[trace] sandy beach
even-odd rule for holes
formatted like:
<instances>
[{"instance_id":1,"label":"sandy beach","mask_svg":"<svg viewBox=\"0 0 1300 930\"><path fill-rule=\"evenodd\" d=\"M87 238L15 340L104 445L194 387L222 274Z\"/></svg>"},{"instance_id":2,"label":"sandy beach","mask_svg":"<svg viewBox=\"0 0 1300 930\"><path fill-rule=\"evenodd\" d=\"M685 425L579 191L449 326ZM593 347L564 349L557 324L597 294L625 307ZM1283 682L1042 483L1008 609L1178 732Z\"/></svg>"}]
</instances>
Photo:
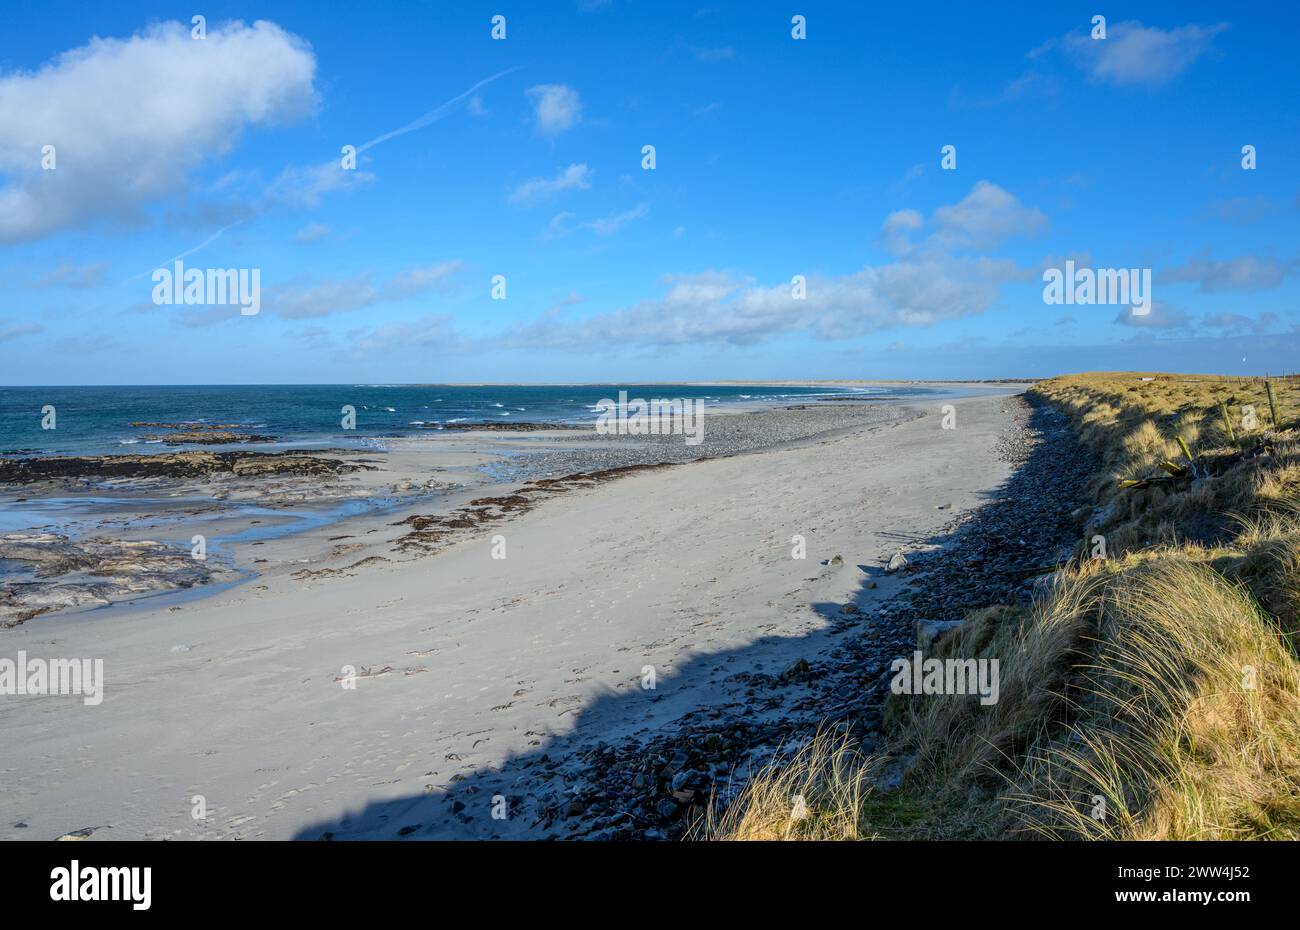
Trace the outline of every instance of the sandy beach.
<instances>
[{"instance_id":1,"label":"sandy beach","mask_svg":"<svg viewBox=\"0 0 1300 930\"><path fill-rule=\"evenodd\" d=\"M939 404L880 406L871 422L762 451L645 470L548 495L525 512L458 534L431 554L400 556L393 546L409 529L403 518L432 511L428 500L242 546L237 561L258 570L256 579L203 596L151 598L106 609L41 616L3 633L6 655L103 658L104 701L90 708L73 696L44 696L0 705L0 731L19 752L5 755L0 837L46 839L89 829L96 838L538 837L582 832L584 813L562 803L572 790L565 763L591 744L654 735L692 711L777 715L802 693L798 684L753 702L753 676L774 675L829 648L840 629L825 605L856 604L852 622L871 626L874 607L907 582L884 568L893 556L934 547L946 524L991 497L1011 472L994 447L1017 413L1007 390L955 400L957 429L943 429ZM410 463L399 452L378 481L411 482ZM453 493L438 496L438 514L466 503ZM794 558L798 536L806 542L806 558Z\"/></svg>"}]
</instances>

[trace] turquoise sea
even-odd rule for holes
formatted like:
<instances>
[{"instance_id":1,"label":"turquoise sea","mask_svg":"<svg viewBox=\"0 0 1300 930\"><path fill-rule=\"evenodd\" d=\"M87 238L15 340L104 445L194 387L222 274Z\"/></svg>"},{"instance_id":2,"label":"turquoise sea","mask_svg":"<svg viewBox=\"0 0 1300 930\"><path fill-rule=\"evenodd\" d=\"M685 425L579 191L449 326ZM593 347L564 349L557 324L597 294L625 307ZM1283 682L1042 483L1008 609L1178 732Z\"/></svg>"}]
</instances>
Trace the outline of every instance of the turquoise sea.
<instances>
[{"instance_id":1,"label":"turquoise sea","mask_svg":"<svg viewBox=\"0 0 1300 930\"><path fill-rule=\"evenodd\" d=\"M155 428L132 426L138 422L184 422L234 425L232 431L271 436L276 440L256 447L381 446L383 438L406 435L457 423L505 420L556 423L594 423L597 402L627 390L629 398L703 398L707 406L745 404L771 405L846 396L901 396L929 393L923 388L855 388L646 384L614 385L349 385L34 387L0 387L0 455L143 453L171 448L147 437L161 432ZM342 430L343 406L356 409L355 430ZM54 407L54 429L42 428L47 407Z\"/></svg>"}]
</instances>

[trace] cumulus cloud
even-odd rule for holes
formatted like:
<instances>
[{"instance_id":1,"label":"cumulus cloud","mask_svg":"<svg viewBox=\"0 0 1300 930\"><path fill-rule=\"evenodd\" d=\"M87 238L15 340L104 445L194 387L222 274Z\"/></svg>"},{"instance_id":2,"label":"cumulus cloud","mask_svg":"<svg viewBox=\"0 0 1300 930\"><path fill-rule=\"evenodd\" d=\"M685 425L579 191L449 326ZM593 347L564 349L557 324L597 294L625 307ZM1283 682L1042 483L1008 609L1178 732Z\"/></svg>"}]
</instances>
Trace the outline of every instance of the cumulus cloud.
<instances>
[{"instance_id":1,"label":"cumulus cloud","mask_svg":"<svg viewBox=\"0 0 1300 930\"><path fill-rule=\"evenodd\" d=\"M911 236L924 226L924 216L916 209L903 209L890 214L882 225L881 242L887 250L896 255L905 254L913 248Z\"/></svg>"},{"instance_id":2,"label":"cumulus cloud","mask_svg":"<svg viewBox=\"0 0 1300 930\"><path fill-rule=\"evenodd\" d=\"M317 61L307 43L270 22L259 21L250 26L237 22L210 28L204 40L192 40L188 26L162 22L128 39L94 38L86 45L63 53L36 71L12 73L0 78L0 170L8 180L0 192L0 242L32 240L97 219L131 217L146 203L187 189L190 173L205 161L228 150L246 128L280 124L309 115L316 102L313 83ZM42 170L41 153L44 146L55 145L56 170Z\"/></svg>"},{"instance_id":3,"label":"cumulus cloud","mask_svg":"<svg viewBox=\"0 0 1300 930\"><path fill-rule=\"evenodd\" d=\"M1115 85L1158 85L1166 83L1180 75L1196 61L1212 51L1214 38L1229 27L1225 23L1208 26L1189 24L1169 29L1145 26L1139 21L1131 20L1108 25L1107 38L1094 40L1089 32L1075 33L1050 41L1031 53L1032 58L1058 45L1084 69L1092 80Z\"/></svg>"},{"instance_id":4,"label":"cumulus cloud","mask_svg":"<svg viewBox=\"0 0 1300 930\"><path fill-rule=\"evenodd\" d=\"M561 84L548 84L531 87L525 92L533 102L537 130L545 135L557 135L571 128L581 119L582 107L578 92L570 86Z\"/></svg>"},{"instance_id":5,"label":"cumulus cloud","mask_svg":"<svg viewBox=\"0 0 1300 930\"><path fill-rule=\"evenodd\" d=\"M592 173L585 163L570 165L552 178L533 178L524 182L509 195L509 202L518 205L530 205L550 198L564 191L573 190L590 189Z\"/></svg>"},{"instance_id":6,"label":"cumulus cloud","mask_svg":"<svg viewBox=\"0 0 1300 930\"><path fill-rule=\"evenodd\" d=\"M1000 187L982 179L960 203L936 209L934 218L938 228L936 239L950 247L993 248L1009 237L1036 233L1047 225L1047 218L1040 210L1022 206L1016 197Z\"/></svg>"},{"instance_id":7,"label":"cumulus cloud","mask_svg":"<svg viewBox=\"0 0 1300 930\"><path fill-rule=\"evenodd\" d=\"M983 180L960 203L936 210L926 236L927 220L918 210L903 210L890 214L882 224L881 239L893 250L896 260L839 276L807 275L805 298L795 299L789 280L765 285L751 277L723 270L665 276L663 296L576 320L551 311L530 325L497 337L501 344L572 349L603 343L654 346L700 343L752 344L780 334L805 333L824 339L844 339L898 327L926 326L982 313L994 304L1004 283L1031 279L1034 273L1008 260L982 255L955 254L953 247L994 241L1040 229L1047 219L1039 211L1022 206L1012 194ZM600 230L600 221L580 225L572 213L561 213L552 222L552 229L570 230L581 225ZM610 219L618 220L641 211L640 207Z\"/></svg>"},{"instance_id":8,"label":"cumulus cloud","mask_svg":"<svg viewBox=\"0 0 1300 930\"><path fill-rule=\"evenodd\" d=\"M789 282L765 286L748 277L718 270L665 277L666 293L659 298L580 320L565 321L554 314L514 333L509 337L515 345L575 349L595 343L657 346L702 343L753 344L783 333L807 332L824 339L843 339L902 325L924 325L981 312L996 299L999 284L1014 274L1013 265L982 260L932 257L916 262L901 262L840 277L809 277L806 299L794 299Z\"/></svg>"}]
</instances>

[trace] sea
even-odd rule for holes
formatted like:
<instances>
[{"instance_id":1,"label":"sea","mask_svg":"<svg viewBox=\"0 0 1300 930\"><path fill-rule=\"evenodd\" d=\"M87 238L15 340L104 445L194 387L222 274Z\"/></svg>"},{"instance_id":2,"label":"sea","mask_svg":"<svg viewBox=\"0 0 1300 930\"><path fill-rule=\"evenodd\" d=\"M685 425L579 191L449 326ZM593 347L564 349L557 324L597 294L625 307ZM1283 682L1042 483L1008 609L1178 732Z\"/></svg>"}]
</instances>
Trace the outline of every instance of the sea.
<instances>
[{"instance_id":1,"label":"sea","mask_svg":"<svg viewBox=\"0 0 1300 930\"><path fill-rule=\"evenodd\" d=\"M706 409L739 405L768 406L840 398L862 400L900 398L931 393L924 388L904 386L839 388L731 385L639 384L609 385L431 385L351 384L327 385L0 387L0 456L140 454L178 449L155 438L166 430L134 423L230 424L230 432L271 436L273 441L247 444L239 448L279 449L333 447L383 448L384 439L420 434L455 424L491 421L594 425L596 404L626 391L629 399L703 399ZM344 406L355 410L355 429L343 429Z\"/></svg>"}]
</instances>

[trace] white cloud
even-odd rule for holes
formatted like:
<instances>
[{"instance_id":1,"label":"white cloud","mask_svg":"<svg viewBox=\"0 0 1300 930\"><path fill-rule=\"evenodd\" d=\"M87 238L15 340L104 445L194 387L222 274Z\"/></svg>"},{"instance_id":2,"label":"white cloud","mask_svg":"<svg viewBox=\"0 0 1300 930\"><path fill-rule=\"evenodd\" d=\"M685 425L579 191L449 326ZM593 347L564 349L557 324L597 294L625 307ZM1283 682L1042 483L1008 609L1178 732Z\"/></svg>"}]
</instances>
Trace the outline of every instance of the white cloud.
<instances>
[{"instance_id":1,"label":"white cloud","mask_svg":"<svg viewBox=\"0 0 1300 930\"><path fill-rule=\"evenodd\" d=\"M1114 322L1121 325L1146 329L1184 329L1192 322L1186 313L1160 301L1153 301L1150 312L1145 314L1134 314L1131 307L1124 307L1118 312Z\"/></svg>"},{"instance_id":2,"label":"white cloud","mask_svg":"<svg viewBox=\"0 0 1300 930\"><path fill-rule=\"evenodd\" d=\"M1232 291L1258 291L1278 287L1292 269L1276 259L1244 255L1231 259L1218 261L1201 258L1192 260L1179 267L1163 272L1159 276L1162 281L1197 283L1201 292L1209 293Z\"/></svg>"},{"instance_id":3,"label":"white cloud","mask_svg":"<svg viewBox=\"0 0 1300 930\"><path fill-rule=\"evenodd\" d=\"M1231 334L1251 333L1256 334L1267 332L1275 328L1278 318L1276 314L1269 312L1263 312L1252 318L1241 314L1229 312L1225 313L1205 316L1201 321L1204 326Z\"/></svg>"},{"instance_id":4,"label":"white cloud","mask_svg":"<svg viewBox=\"0 0 1300 930\"><path fill-rule=\"evenodd\" d=\"M779 334L806 332L825 339L845 339L899 326L921 326L983 312L995 301L1001 283L1018 275L1013 263L964 258L932 257L916 262L901 262L837 277L809 277L805 300L793 299L788 281L765 287L748 278L717 271L667 277L668 291L663 297L581 320L545 319L507 336L516 345L575 349L593 344L668 345L699 343L753 344Z\"/></svg>"},{"instance_id":5,"label":"white cloud","mask_svg":"<svg viewBox=\"0 0 1300 930\"><path fill-rule=\"evenodd\" d=\"M273 125L307 115L314 106L315 57L306 42L270 22L258 21L250 27L238 22L210 28L204 41L191 39L188 25L161 23L127 39L92 39L87 45L65 52L38 70L0 76L0 168L9 182L0 191L0 241L28 241L97 219L131 217L143 205L187 188L190 173L205 161L230 149L246 127ZM43 171L39 158L44 145L56 146L56 170Z\"/></svg>"},{"instance_id":6,"label":"white cloud","mask_svg":"<svg viewBox=\"0 0 1300 930\"><path fill-rule=\"evenodd\" d=\"M79 266L65 262L38 279L32 286L36 288L63 287L78 289L90 289L100 284L108 267L108 262L99 262L84 266Z\"/></svg>"},{"instance_id":7,"label":"white cloud","mask_svg":"<svg viewBox=\"0 0 1300 930\"><path fill-rule=\"evenodd\" d=\"M1234 225L1247 226L1281 211L1284 207L1283 203L1261 196L1244 196L1227 199L1210 204L1206 211L1207 215L1217 220Z\"/></svg>"},{"instance_id":8,"label":"white cloud","mask_svg":"<svg viewBox=\"0 0 1300 930\"><path fill-rule=\"evenodd\" d=\"M311 243L317 241L330 233L330 226L318 223L312 223L298 230L295 235L295 239L299 242L304 243Z\"/></svg>"},{"instance_id":9,"label":"white cloud","mask_svg":"<svg viewBox=\"0 0 1300 930\"><path fill-rule=\"evenodd\" d=\"M542 239L552 239L567 235L579 229L590 230L601 236L612 236L629 224L649 214L649 205L642 203L628 210L601 218L580 222L576 214L566 211L556 214L551 220L542 235Z\"/></svg>"},{"instance_id":10,"label":"white cloud","mask_svg":"<svg viewBox=\"0 0 1300 930\"><path fill-rule=\"evenodd\" d=\"M642 203L628 210L586 223L585 227L591 229L599 235L608 236L615 234L628 224L647 215L649 211L649 205Z\"/></svg>"},{"instance_id":11,"label":"white cloud","mask_svg":"<svg viewBox=\"0 0 1300 930\"><path fill-rule=\"evenodd\" d=\"M281 202L296 207L317 207L324 195L335 192L352 190L362 185L374 181L374 175L359 168L344 170L340 159L333 159L315 165L305 166L287 166L270 186L267 192L269 200Z\"/></svg>"},{"instance_id":12,"label":"white cloud","mask_svg":"<svg viewBox=\"0 0 1300 930\"><path fill-rule=\"evenodd\" d=\"M730 61L735 59L736 53L734 47L722 47L713 48L703 47L696 47L692 48L692 52L697 59L702 62L707 62Z\"/></svg>"},{"instance_id":13,"label":"white cloud","mask_svg":"<svg viewBox=\"0 0 1300 930\"><path fill-rule=\"evenodd\" d=\"M934 218L939 227L936 238L949 247L992 247L1011 236L1032 234L1047 226L1047 218L1038 209L1025 207L1010 193L986 180L980 180L963 200L952 206L942 207L935 211Z\"/></svg>"},{"instance_id":14,"label":"white cloud","mask_svg":"<svg viewBox=\"0 0 1300 930\"><path fill-rule=\"evenodd\" d=\"M1137 21L1124 21L1108 26L1106 39L1092 39L1089 33L1074 33L1059 40L1053 40L1031 54L1031 58L1059 43L1085 70L1094 81L1118 85L1157 85L1166 83L1182 73L1197 60L1212 50L1214 37L1228 28L1227 23L1208 26L1189 24L1166 30L1158 27L1148 27Z\"/></svg>"},{"instance_id":15,"label":"white cloud","mask_svg":"<svg viewBox=\"0 0 1300 930\"><path fill-rule=\"evenodd\" d=\"M454 319L448 315L425 315L415 321L386 324L359 335L353 346L354 354L385 355L397 353L414 348L428 349L435 348L441 351L454 351L464 346L464 339L456 332Z\"/></svg>"},{"instance_id":16,"label":"white cloud","mask_svg":"<svg viewBox=\"0 0 1300 930\"><path fill-rule=\"evenodd\" d=\"M564 191L586 189L590 189L592 173L585 163L570 165L553 178L533 178L523 183L509 195L509 202L519 205L528 205L548 199Z\"/></svg>"},{"instance_id":17,"label":"white cloud","mask_svg":"<svg viewBox=\"0 0 1300 930\"><path fill-rule=\"evenodd\" d=\"M903 209L890 214L886 219L882 227L881 240L887 250L896 255L904 255L914 247L909 237L924 226L924 219L921 213L914 209Z\"/></svg>"},{"instance_id":18,"label":"white cloud","mask_svg":"<svg viewBox=\"0 0 1300 930\"><path fill-rule=\"evenodd\" d=\"M25 335L33 335L38 334L44 331L44 327L39 324L31 323L14 325L0 330L0 342L5 342L13 340Z\"/></svg>"},{"instance_id":19,"label":"white cloud","mask_svg":"<svg viewBox=\"0 0 1300 930\"><path fill-rule=\"evenodd\" d=\"M461 261L448 261L433 265L411 269L397 273L386 282L374 283L372 273L366 272L348 278L323 280L306 285L277 288L269 291L264 303L266 308L282 317L292 319L309 319L358 310L370 306L410 297L449 286L451 277L464 266Z\"/></svg>"},{"instance_id":20,"label":"white cloud","mask_svg":"<svg viewBox=\"0 0 1300 930\"><path fill-rule=\"evenodd\" d=\"M949 246L992 241L1042 228L1047 219L1039 211L1023 207L1013 195L983 180L960 203L935 211L933 234L914 243L911 237L926 228L925 216L913 209L890 213L882 226L882 238L896 247L896 260L840 276L808 275L805 299L794 299L788 279L764 286L751 277L722 270L666 276L664 296L579 319L566 319L550 312L530 325L498 336L494 345L577 349L597 343L654 346L709 343L752 344L780 334L805 333L824 339L846 339L899 327L916 327L981 314L997 301L1003 283L1033 279L1033 271L1001 258L952 254ZM558 214L552 222L552 230L615 228L640 208L600 221L580 224L572 213Z\"/></svg>"},{"instance_id":21,"label":"white cloud","mask_svg":"<svg viewBox=\"0 0 1300 930\"><path fill-rule=\"evenodd\" d=\"M566 235L572 231L577 220L576 214L564 210L553 217L542 234L543 239L551 239Z\"/></svg>"},{"instance_id":22,"label":"white cloud","mask_svg":"<svg viewBox=\"0 0 1300 930\"><path fill-rule=\"evenodd\" d=\"M537 130L546 135L557 135L573 127L581 118L582 107L578 92L570 86L561 84L534 85L525 92L533 101Z\"/></svg>"}]
</instances>

